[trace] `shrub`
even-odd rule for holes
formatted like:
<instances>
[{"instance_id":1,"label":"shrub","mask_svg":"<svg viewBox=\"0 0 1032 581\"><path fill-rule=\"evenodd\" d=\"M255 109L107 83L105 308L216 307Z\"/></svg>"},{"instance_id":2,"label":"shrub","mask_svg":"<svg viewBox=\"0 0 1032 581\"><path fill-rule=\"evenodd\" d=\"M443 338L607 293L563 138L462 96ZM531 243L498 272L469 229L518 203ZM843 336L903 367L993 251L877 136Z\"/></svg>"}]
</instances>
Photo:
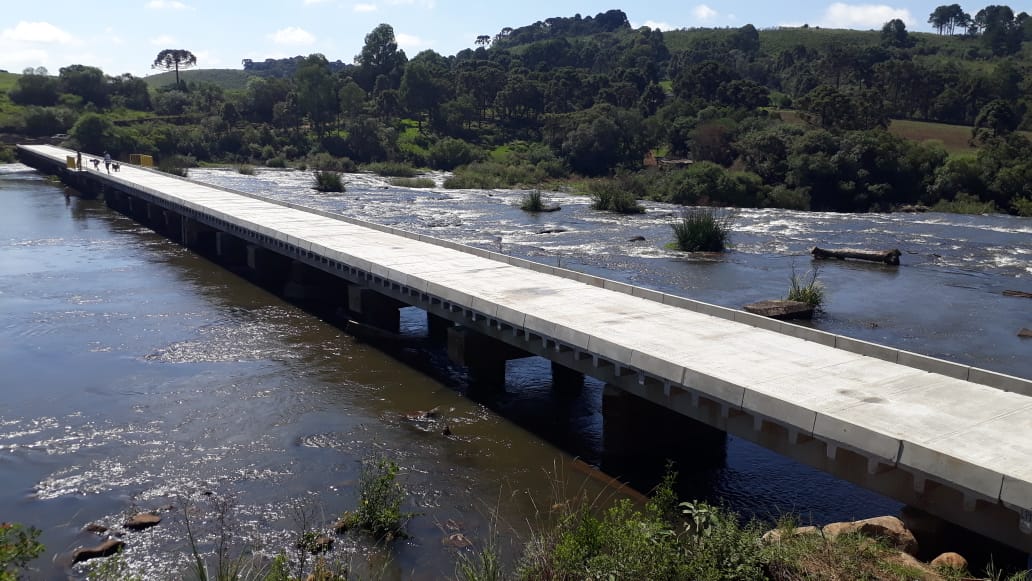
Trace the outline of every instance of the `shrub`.
<instances>
[{"instance_id":1,"label":"shrub","mask_svg":"<svg viewBox=\"0 0 1032 581\"><path fill-rule=\"evenodd\" d=\"M548 175L542 169L523 161L516 161L510 162L493 160L472 163L457 169L454 175L446 180L445 187L455 189L492 189L524 185L537 184L543 181Z\"/></svg>"},{"instance_id":2,"label":"shrub","mask_svg":"<svg viewBox=\"0 0 1032 581\"><path fill-rule=\"evenodd\" d=\"M381 458L376 460L365 460L359 484L360 500L358 508L354 511L345 515L344 520L348 528L358 528L367 532L377 539L389 540L406 535L403 530L406 522L414 515L402 512L401 505L405 498L406 491L396 479L399 471L398 465L392 461Z\"/></svg>"},{"instance_id":3,"label":"shrub","mask_svg":"<svg viewBox=\"0 0 1032 581\"><path fill-rule=\"evenodd\" d=\"M432 188L436 186L436 184L432 178L407 178L399 177L397 178L391 178L390 183L395 186L410 188Z\"/></svg>"},{"instance_id":4,"label":"shrub","mask_svg":"<svg viewBox=\"0 0 1032 581\"><path fill-rule=\"evenodd\" d=\"M12 523L0 522L0 580L7 581L13 581L19 578L18 571L22 569L31 561L43 553L45 547L37 540L42 531L32 527L27 528L18 523Z\"/></svg>"},{"instance_id":5,"label":"shrub","mask_svg":"<svg viewBox=\"0 0 1032 581\"><path fill-rule=\"evenodd\" d=\"M340 173L329 171L317 171L314 172L315 189L322 192L345 192L345 187Z\"/></svg>"},{"instance_id":6,"label":"shrub","mask_svg":"<svg viewBox=\"0 0 1032 581\"><path fill-rule=\"evenodd\" d=\"M242 164L237 167L238 173L244 175L255 175L255 169L252 165Z\"/></svg>"},{"instance_id":7,"label":"shrub","mask_svg":"<svg viewBox=\"0 0 1032 581\"><path fill-rule=\"evenodd\" d=\"M429 149L429 162L434 169L451 170L459 166L468 164L483 156L476 148L462 140L448 137L437 142Z\"/></svg>"},{"instance_id":8,"label":"shrub","mask_svg":"<svg viewBox=\"0 0 1032 581\"><path fill-rule=\"evenodd\" d=\"M344 157L336 157L325 152L321 152L310 156L307 160L306 166L318 170L350 173L355 171L356 165L350 158Z\"/></svg>"},{"instance_id":9,"label":"shrub","mask_svg":"<svg viewBox=\"0 0 1032 581\"><path fill-rule=\"evenodd\" d=\"M184 178L188 177L188 168L196 166L197 164L196 160L189 156L184 156L174 155L160 159L157 168L159 171Z\"/></svg>"},{"instance_id":10,"label":"shrub","mask_svg":"<svg viewBox=\"0 0 1032 581\"><path fill-rule=\"evenodd\" d=\"M1032 217L1032 198L1022 197L1017 197L1012 200L1012 207L1019 216L1028 217Z\"/></svg>"},{"instance_id":11,"label":"shrub","mask_svg":"<svg viewBox=\"0 0 1032 581\"><path fill-rule=\"evenodd\" d=\"M392 162L379 162L367 164L362 168L383 177L413 177L417 176L419 172L413 167L404 163Z\"/></svg>"},{"instance_id":12,"label":"shrub","mask_svg":"<svg viewBox=\"0 0 1032 581\"><path fill-rule=\"evenodd\" d=\"M265 163L267 167L274 168L287 168L286 160L281 157L273 157L268 159L267 159Z\"/></svg>"},{"instance_id":13,"label":"shrub","mask_svg":"<svg viewBox=\"0 0 1032 581\"><path fill-rule=\"evenodd\" d=\"M637 201L634 195L615 182L610 180L590 183L589 194L593 200L592 209L628 214L644 213L645 209Z\"/></svg>"},{"instance_id":14,"label":"shrub","mask_svg":"<svg viewBox=\"0 0 1032 581\"><path fill-rule=\"evenodd\" d=\"M982 214L997 213L998 209L993 201L986 202L979 199L976 195L961 192L952 201L940 200L932 206L931 211L938 212L964 214Z\"/></svg>"},{"instance_id":15,"label":"shrub","mask_svg":"<svg viewBox=\"0 0 1032 581\"><path fill-rule=\"evenodd\" d=\"M802 276L797 275L794 265L790 279L790 289L786 300L803 302L808 304L817 309L821 308L824 301L824 285L818 280L819 272L819 267L816 266L806 274Z\"/></svg>"},{"instance_id":16,"label":"shrub","mask_svg":"<svg viewBox=\"0 0 1032 581\"><path fill-rule=\"evenodd\" d=\"M689 252L705 251L712 252L719 252L725 249L729 240L732 227L737 216L737 211L727 211L721 212L712 208L690 208L683 211L680 221L671 225L675 235L674 245L676 249Z\"/></svg>"},{"instance_id":17,"label":"shrub","mask_svg":"<svg viewBox=\"0 0 1032 581\"><path fill-rule=\"evenodd\" d=\"M542 195L540 191L535 190L526 194L523 196L519 205L520 209L530 212L539 212L544 209L544 205Z\"/></svg>"}]
</instances>

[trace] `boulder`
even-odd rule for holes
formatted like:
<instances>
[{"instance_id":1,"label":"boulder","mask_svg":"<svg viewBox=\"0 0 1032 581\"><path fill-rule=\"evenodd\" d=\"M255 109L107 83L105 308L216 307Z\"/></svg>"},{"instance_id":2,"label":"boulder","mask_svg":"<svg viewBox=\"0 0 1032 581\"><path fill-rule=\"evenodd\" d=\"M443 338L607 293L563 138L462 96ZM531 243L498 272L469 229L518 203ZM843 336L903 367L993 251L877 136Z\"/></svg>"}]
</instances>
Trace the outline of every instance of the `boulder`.
<instances>
[{"instance_id":1,"label":"boulder","mask_svg":"<svg viewBox=\"0 0 1032 581\"><path fill-rule=\"evenodd\" d=\"M628 242L641 242L646 241L646 237L638 235L640 236L635 236L629 239L628 238Z\"/></svg>"},{"instance_id":2,"label":"boulder","mask_svg":"<svg viewBox=\"0 0 1032 581\"><path fill-rule=\"evenodd\" d=\"M969 565L967 560L959 554L954 552L947 552L941 554L931 561L930 565L935 568L946 568L958 571L966 571Z\"/></svg>"},{"instance_id":3,"label":"boulder","mask_svg":"<svg viewBox=\"0 0 1032 581\"><path fill-rule=\"evenodd\" d=\"M108 527L97 523L91 523L84 528L84 531L99 534L104 534L109 530Z\"/></svg>"},{"instance_id":4,"label":"boulder","mask_svg":"<svg viewBox=\"0 0 1032 581\"><path fill-rule=\"evenodd\" d=\"M780 300L767 300L746 305L743 307L747 312L758 315L782 320L793 319L808 319L812 318L814 311L814 307L807 303L798 301Z\"/></svg>"},{"instance_id":5,"label":"boulder","mask_svg":"<svg viewBox=\"0 0 1032 581\"><path fill-rule=\"evenodd\" d=\"M1032 338L1032 329L1025 328L1021 328L1018 333L1018 336L1022 338Z\"/></svg>"},{"instance_id":6,"label":"boulder","mask_svg":"<svg viewBox=\"0 0 1032 581\"><path fill-rule=\"evenodd\" d=\"M349 512L345 512L336 522L333 526L333 529L336 534L346 534L354 525L354 516Z\"/></svg>"},{"instance_id":7,"label":"boulder","mask_svg":"<svg viewBox=\"0 0 1032 581\"><path fill-rule=\"evenodd\" d=\"M460 549L472 546L473 542L467 537L461 533L457 532L446 536L442 540L442 545Z\"/></svg>"},{"instance_id":8,"label":"boulder","mask_svg":"<svg viewBox=\"0 0 1032 581\"><path fill-rule=\"evenodd\" d=\"M159 515L152 513L138 513L123 523L123 526L128 529L136 531L146 529L161 523L161 518Z\"/></svg>"},{"instance_id":9,"label":"boulder","mask_svg":"<svg viewBox=\"0 0 1032 581\"><path fill-rule=\"evenodd\" d=\"M79 563L90 559L111 556L124 548L125 544L123 541L115 539L109 539L100 544L90 548L80 548L73 552L73 563Z\"/></svg>"},{"instance_id":10,"label":"boulder","mask_svg":"<svg viewBox=\"0 0 1032 581\"><path fill-rule=\"evenodd\" d=\"M918 551L918 544L916 539L899 518L891 516L883 516L858 521L833 523L825 526L822 530L826 538L833 539L842 534L856 533L870 538L885 539L903 552L910 555L916 555Z\"/></svg>"},{"instance_id":11,"label":"boulder","mask_svg":"<svg viewBox=\"0 0 1032 581\"><path fill-rule=\"evenodd\" d=\"M888 557L887 556L886 561L900 567L904 567L908 570L905 578L917 581L944 581L944 578L930 566L922 562L911 555L904 552L900 552Z\"/></svg>"}]
</instances>

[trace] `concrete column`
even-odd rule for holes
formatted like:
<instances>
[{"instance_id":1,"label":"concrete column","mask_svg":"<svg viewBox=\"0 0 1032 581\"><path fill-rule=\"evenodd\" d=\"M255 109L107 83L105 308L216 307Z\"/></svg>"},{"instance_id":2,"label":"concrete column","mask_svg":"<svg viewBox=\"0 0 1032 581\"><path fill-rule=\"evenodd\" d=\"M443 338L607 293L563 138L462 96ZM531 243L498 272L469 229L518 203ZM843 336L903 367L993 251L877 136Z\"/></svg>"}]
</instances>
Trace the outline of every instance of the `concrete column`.
<instances>
[{"instance_id":1,"label":"concrete column","mask_svg":"<svg viewBox=\"0 0 1032 581\"><path fill-rule=\"evenodd\" d=\"M280 254L249 243L246 249L246 263L256 279L262 284L273 285L283 284L289 276L291 259Z\"/></svg>"},{"instance_id":2,"label":"concrete column","mask_svg":"<svg viewBox=\"0 0 1032 581\"><path fill-rule=\"evenodd\" d=\"M668 459L684 464L696 466L700 464L721 465L726 457L726 433L683 416L678 413L639 397L613 385L607 384L604 389L602 406L603 420L604 463L617 467L644 462L651 463L654 468L661 468L661 463Z\"/></svg>"},{"instance_id":3,"label":"concrete column","mask_svg":"<svg viewBox=\"0 0 1032 581\"><path fill-rule=\"evenodd\" d=\"M348 308L359 322L376 327L380 329L394 333L400 333L400 309L405 308L406 304L381 294L372 289L356 286L348 286Z\"/></svg>"},{"instance_id":4,"label":"concrete column","mask_svg":"<svg viewBox=\"0 0 1032 581\"><path fill-rule=\"evenodd\" d=\"M467 367L471 381L474 385L495 387L504 385L506 361L530 356L531 354L493 338L486 336L466 327L452 326L447 329L448 337L447 349L449 357L454 363Z\"/></svg>"},{"instance_id":5,"label":"concrete column","mask_svg":"<svg viewBox=\"0 0 1032 581\"><path fill-rule=\"evenodd\" d=\"M446 342L448 338L448 329L454 326L453 322L445 318L427 312L427 321L428 337L435 342Z\"/></svg>"},{"instance_id":6,"label":"concrete column","mask_svg":"<svg viewBox=\"0 0 1032 581\"><path fill-rule=\"evenodd\" d=\"M162 212L161 220L155 223L153 227L165 233L171 239L181 244L185 244L184 231L184 219L180 214L166 210Z\"/></svg>"},{"instance_id":7,"label":"concrete column","mask_svg":"<svg viewBox=\"0 0 1032 581\"><path fill-rule=\"evenodd\" d=\"M189 248L202 254L212 254L215 250L215 230L204 225L192 219L184 217L180 217L181 229L181 237L180 242ZM179 216L174 212L170 211L166 213L166 219L169 220L170 229L172 232L172 219L168 216Z\"/></svg>"},{"instance_id":8,"label":"concrete column","mask_svg":"<svg viewBox=\"0 0 1032 581\"><path fill-rule=\"evenodd\" d=\"M247 246L245 242L239 238L228 233L219 231L215 235L215 250L216 254L223 263L229 266L246 266L248 257Z\"/></svg>"},{"instance_id":9,"label":"concrete column","mask_svg":"<svg viewBox=\"0 0 1032 581\"><path fill-rule=\"evenodd\" d=\"M565 395L577 395L582 391L585 376L584 373L566 367L553 361L551 366L553 389Z\"/></svg>"}]
</instances>

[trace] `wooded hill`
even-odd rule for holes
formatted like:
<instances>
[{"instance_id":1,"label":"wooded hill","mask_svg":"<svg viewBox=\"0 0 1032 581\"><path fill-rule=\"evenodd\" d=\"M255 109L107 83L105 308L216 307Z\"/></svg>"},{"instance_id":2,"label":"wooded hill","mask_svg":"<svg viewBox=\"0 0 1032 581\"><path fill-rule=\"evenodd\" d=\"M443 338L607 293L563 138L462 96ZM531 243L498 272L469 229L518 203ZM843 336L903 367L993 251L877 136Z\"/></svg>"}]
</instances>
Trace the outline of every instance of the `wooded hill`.
<instances>
[{"instance_id":1,"label":"wooded hill","mask_svg":"<svg viewBox=\"0 0 1032 581\"><path fill-rule=\"evenodd\" d=\"M370 32L352 65L320 55L245 63L246 85L235 89L241 76L206 73L207 79L173 83L151 91L141 79L105 76L98 68L80 65L63 68L57 77L26 73L0 100L2 130L42 136L67 131L87 150L189 157L199 161L281 164L303 161L330 169L349 167L351 162L395 161L457 171L452 186L498 187L578 176L610 176L630 194L688 204L704 203L847 211L885 209L902 204L967 201L1032 215L1032 143L1018 131L1032 127L1028 97L1032 83L1032 20L1004 6L989 6L966 18L929 15L940 34L909 33L901 20L890 21L879 31L828 30L810 27L759 31L749 24L738 29L663 31L631 28L623 11L613 10L590 17L555 18L478 37L474 47L448 57L427 50L411 58L397 48L392 27L384 23ZM891 119L969 125L974 154L950 155L940 143L910 141L886 131ZM642 169L649 151L694 161L679 170ZM776 111L788 109L796 122L785 122Z\"/></svg>"}]
</instances>

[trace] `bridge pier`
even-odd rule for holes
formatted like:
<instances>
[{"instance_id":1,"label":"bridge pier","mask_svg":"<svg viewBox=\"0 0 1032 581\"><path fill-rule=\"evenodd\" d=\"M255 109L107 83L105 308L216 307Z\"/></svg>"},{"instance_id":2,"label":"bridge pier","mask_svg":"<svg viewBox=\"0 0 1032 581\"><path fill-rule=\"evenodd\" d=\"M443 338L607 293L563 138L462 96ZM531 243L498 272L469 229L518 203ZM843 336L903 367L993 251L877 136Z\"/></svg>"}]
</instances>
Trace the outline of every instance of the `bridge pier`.
<instances>
[{"instance_id":1,"label":"bridge pier","mask_svg":"<svg viewBox=\"0 0 1032 581\"><path fill-rule=\"evenodd\" d=\"M551 368L553 389L564 395L574 396L580 393L583 389L585 377L584 373L565 366L554 361L551 361Z\"/></svg>"},{"instance_id":2,"label":"bridge pier","mask_svg":"<svg viewBox=\"0 0 1032 581\"><path fill-rule=\"evenodd\" d=\"M349 285L347 306L349 311L362 323L393 333L400 333L400 309L409 306L402 302L384 295L372 289L354 285Z\"/></svg>"},{"instance_id":3,"label":"bridge pier","mask_svg":"<svg viewBox=\"0 0 1032 581\"><path fill-rule=\"evenodd\" d=\"M179 242L188 248L204 255L210 255L215 252L216 240L216 230L199 223L195 220L181 216L175 212L169 211L164 211L164 216L169 232L176 232L175 225L176 221L180 224L179 233L180 238Z\"/></svg>"},{"instance_id":4,"label":"bridge pier","mask_svg":"<svg viewBox=\"0 0 1032 581\"><path fill-rule=\"evenodd\" d=\"M532 356L527 352L464 326L454 326L447 329L448 340L447 347L449 359L456 364L467 367L472 383L479 386L490 387L504 386L505 380L506 362L511 359L517 359Z\"/></svg>"},{"instance_id":5,"label":"bridge pier","mask_svg":"<svg viewBox=\"0 0 1032 581\"><path fill-rule=\"evenodd\" d=\"M604 388L602 398L604 463L620 466L645 462L655 463L667 460L679 460L683 463L714 465L722 463L726 456L726 432L688 418L670 409L656 404L616 386L607 383Z\"/></svg>"},{"instance_id":6,"label":"bridge pier","mask_svg":"<svg viewBox=\"0 0 1032 581\"><path fill-rule=\"evenodd\" d=\"M332 284L336 277L296 260L291 260L289 267L289 272L282 291L285 298L309 303L319 303L330 304L334 302L333 292L335 288Z\"/></svg>"},{"instance_id":7,"label":"bridge pier","mask_svg":"<svg viewBox=\"0 0 1032 581\"><path fill-rule=\"evenodd\" d=\"M291 259L279 253L249 243L246 248L246 264L258 281L263 284L273 286L284 283L289 273Z\"/></svg>"},{"instance_id":8,"label":"bridge pier","mask_svg":"<svg viewBox=\"0 0 1032 581\"><path fill-rule=\"evenodd\" d=\"M448 330L455 325L451 320L427 312L427 329L428 337L433 341L443 343L448 340Z\"/></svg>"},{"instance_id":9,"label":"bridge pier","mask_svg":"<svg viewBox=\"0 0 1032 581\"><path fill-rule=\"evenodd\" d=\"M228 266L235 267L246 266L248 257L247 248L247 244L241 239L226 232L218 231L215 235L215 253L222 263Z\"/></svg>"}]
</instances>

